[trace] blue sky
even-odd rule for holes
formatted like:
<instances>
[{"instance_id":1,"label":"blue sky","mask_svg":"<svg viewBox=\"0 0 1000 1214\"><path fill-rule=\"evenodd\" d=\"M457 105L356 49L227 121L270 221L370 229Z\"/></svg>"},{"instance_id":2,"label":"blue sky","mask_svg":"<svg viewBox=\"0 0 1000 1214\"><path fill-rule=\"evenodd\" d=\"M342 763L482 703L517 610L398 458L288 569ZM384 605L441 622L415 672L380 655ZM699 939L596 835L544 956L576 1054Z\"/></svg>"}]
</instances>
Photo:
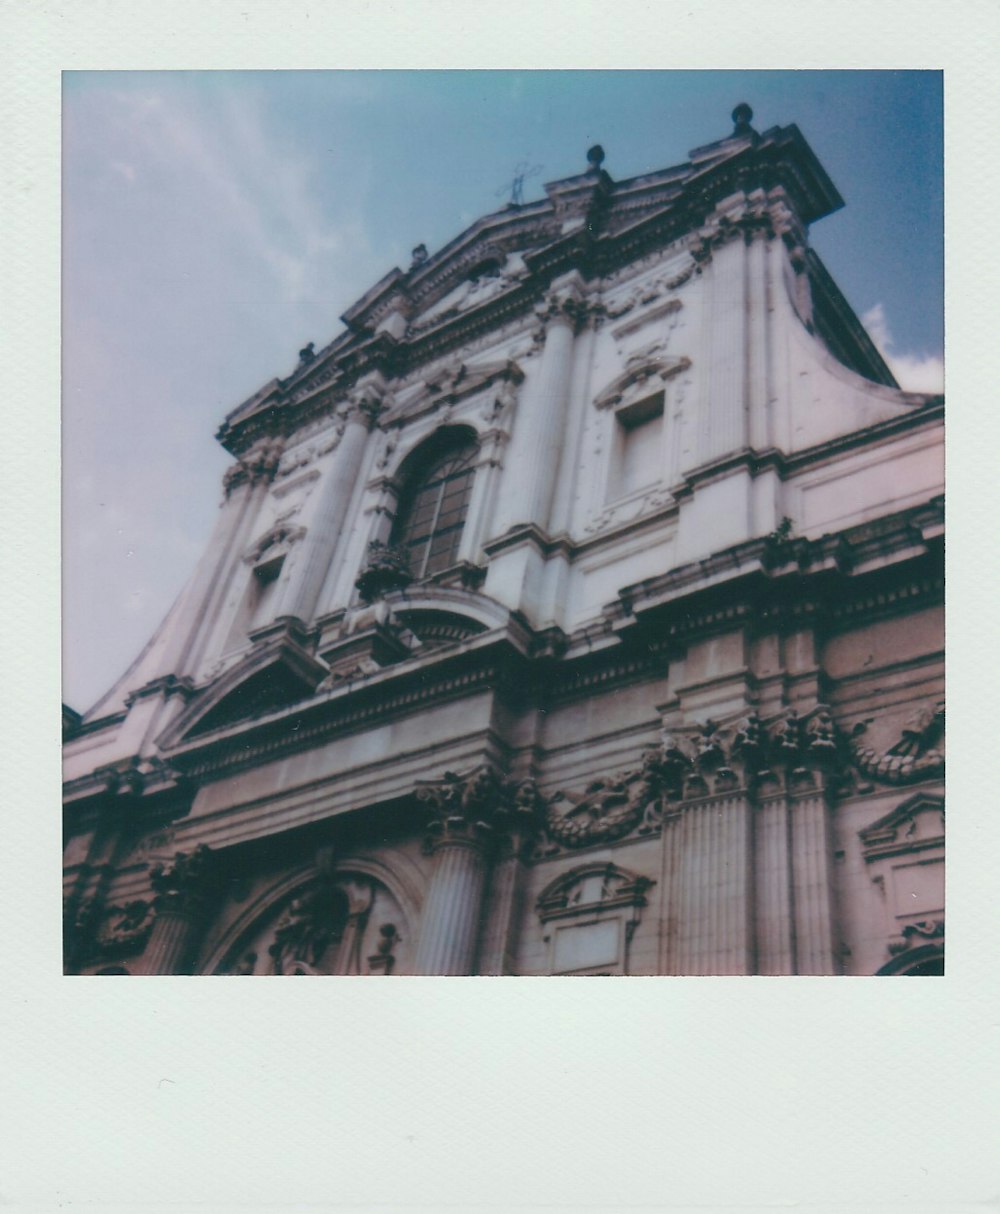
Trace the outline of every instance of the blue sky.
<instances>
[{"instance_id":1,"label":"blue sky","mask_svg":"<svg viewBox=\"0 0 1000 1214\"><path fill-rule=\"evenodd\" d=\"M940 74L929 72L440 72L77 72L64 75L63 385L64 389L64 699L79 710L90 705L117 677L149 637L190 573L211 527L228 458L211 437L223 415L272 376L288 374L306 340L322 346L340 329L339 314L421 241L433 252L480 215L503 205L502 188L520 161L542 167L525 185L525 198L540 197L543 183L586 169L585 150L599 140L610 175L620 179L685 160L690 149L729 133L732 106L749 101L757 128L797 123L845 199L845 209L815 225L811 239L841 288L883 348L905 387L934 391L941 383L943 148Z\"/></svg>"}]
</instances>

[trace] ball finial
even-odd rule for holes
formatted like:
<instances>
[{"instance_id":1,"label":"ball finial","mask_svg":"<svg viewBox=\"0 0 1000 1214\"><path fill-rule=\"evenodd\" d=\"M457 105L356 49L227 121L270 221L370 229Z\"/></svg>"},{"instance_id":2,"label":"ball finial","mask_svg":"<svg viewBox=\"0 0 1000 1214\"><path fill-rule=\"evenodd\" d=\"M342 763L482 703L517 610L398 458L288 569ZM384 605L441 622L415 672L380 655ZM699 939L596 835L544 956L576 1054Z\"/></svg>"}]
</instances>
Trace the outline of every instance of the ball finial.
<instances>
[{"instance_id":1,"label":"ball finial","mask_svg":"<svg viewBox=\"0 0 1000 1214\"><path fill-rule=\"evenodd\" d=\"M587 160L591 167L595 171L599 171L605 158L605 152L601 145L595 143L587 152Z\"/></svg>"},{"instance_id":2,"label":"ball finial","mask_svg":"<svg viewBox=\"0 0 1000 1214\"><path fill-rule=\"evenodd\" d=\"M750 124L753 117L753 112L750 106L745 103L740 103L734 109L731 116L734 123L734 134L745 134L750 132Z\"/></svg>"}]
</instances>

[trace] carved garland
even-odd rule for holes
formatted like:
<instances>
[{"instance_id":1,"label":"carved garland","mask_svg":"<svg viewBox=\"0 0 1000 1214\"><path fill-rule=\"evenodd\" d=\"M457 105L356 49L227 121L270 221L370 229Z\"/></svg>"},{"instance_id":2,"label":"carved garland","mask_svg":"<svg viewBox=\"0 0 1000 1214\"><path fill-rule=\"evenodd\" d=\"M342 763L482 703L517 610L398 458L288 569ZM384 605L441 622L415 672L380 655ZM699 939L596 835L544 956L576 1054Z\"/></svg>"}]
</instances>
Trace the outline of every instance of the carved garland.
<instances>
[{"instance_id":1,"label":"carved garland","mask_svg":"<svg viewBox=\"0 0 1000 1214\"><path fill-rule=\"evenodd\" d=\"M854 727L851 747L853 760L859 771L871 779L894 785L900 785L943 775L945 766L944 743L945 705L941 702L932 707L924 706L917 710L904 727L900 740L884 752L877 752L874 748L862 745L859 739L867 729L867 721Z\"/></svg>"},{"instance_id":2,"label":"carved garland","mask_svg":"<svg viewBox=\"0 0 1000 1214\"><path fill-rule=\"evenodd\" d=\"M656 831L671 804L743 788L753 790L768 783L791 789L816 786L818 771L839 774L843 760L829 710L821 704L803 719L790 710L765 730L756 714L749 714L727 732L710 720L686 738L665 733L660 745L647 751L638 767L594 780L579 794L556 792L547 798L542 855L554 844L576 848L615 841L638 827L641 834Z\"/></svg>"}]
</instances>

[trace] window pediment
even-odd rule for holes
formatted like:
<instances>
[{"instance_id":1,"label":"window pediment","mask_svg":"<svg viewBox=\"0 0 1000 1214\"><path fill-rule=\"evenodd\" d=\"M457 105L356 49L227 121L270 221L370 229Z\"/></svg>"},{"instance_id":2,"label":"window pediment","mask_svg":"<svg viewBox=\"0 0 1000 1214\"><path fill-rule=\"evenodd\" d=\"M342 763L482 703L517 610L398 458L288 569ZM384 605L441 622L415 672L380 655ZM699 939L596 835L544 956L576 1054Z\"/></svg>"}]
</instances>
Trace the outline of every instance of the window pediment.
<instances>
[{"instance_id":1,"label":"window pediment","mask_svg":"<svg viewBox=\"0 0 1000 1214\"><path fill-rule=\"evenodd\" d=\"M328 670L284 631L278 637L259 643L243 660L223 674L191 702L159 740L159 745L165 749L261 714L302 701L313 693Z\"/></svg>"},{"instance_id":2,"label":"window pediment","mask_svg":"<svg viewBox=\"0 0 1000 1214\"><path fill-rule=\"evenodd\" d=\"M944 796L921 793L907 799L878 821L859 832L866 861L913 851L942 847L944 843Z\"/></svg>"},{"instance_id":3,"label":"window pediment","mask_svg":"<svg viewBox=\"0 0 1000 1214\"><path fill-rule=\"evenodd\" d=\"M600 409L628 406L639 399L662 391L669 380L692 365L689 358L683 357L668 358L660 357L635 361L605 387L595 398L595 406Z\"/></svg>"}]
</instances>

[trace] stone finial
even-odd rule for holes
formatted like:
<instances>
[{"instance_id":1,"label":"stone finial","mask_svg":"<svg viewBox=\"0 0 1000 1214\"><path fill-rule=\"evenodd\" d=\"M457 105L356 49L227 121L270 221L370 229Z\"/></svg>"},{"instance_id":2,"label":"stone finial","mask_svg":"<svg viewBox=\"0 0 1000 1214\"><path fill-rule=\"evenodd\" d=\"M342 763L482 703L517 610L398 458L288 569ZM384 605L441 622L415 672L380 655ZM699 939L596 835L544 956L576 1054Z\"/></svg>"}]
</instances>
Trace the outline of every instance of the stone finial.
<instances>
[{"instance_id":1,"label":"stone finial","mask_svg":"<svg viewBox=\"0 0 1000 1214\"><path fill-rule=\"evenodd\" d=\"M425 244L421 243L413 248L411 256L411 270L423 264L428 258L428 251Z\"/></svg>"},{"instance_id":2,"label":"stone finial","mask_svg":"<svg viewBox=\"0 0 1000 1214\"><path fill-rule=\"evenodd\" d=\"M299 351L299 361L301 365L306 365L315 360L315 342L308 342L306 346Z\"/></svg>"},{"instance_id":3,"label":"stone finial","mask_svg":"<svg viewBox=\"0 0 1000 1214\"><path fill-rule=\"evenodd\" d=\"M605 153L603 148L600 144L596 144L587 150L587 159L592 172L599 172L605 158Z\"/></svg>"},{"instance_id":4,"label":"stone finial","mask_svg":"<svg viewBox=\"0 0 1000 1214\"><path fill-rule=\"evenodd\" d=\"M740 103L734 109L731 116L734 124L733 134L736 136L746 135L752 133L751 123L753 116L753 110L747 103Z\"/></svg>"}]
</instances>

